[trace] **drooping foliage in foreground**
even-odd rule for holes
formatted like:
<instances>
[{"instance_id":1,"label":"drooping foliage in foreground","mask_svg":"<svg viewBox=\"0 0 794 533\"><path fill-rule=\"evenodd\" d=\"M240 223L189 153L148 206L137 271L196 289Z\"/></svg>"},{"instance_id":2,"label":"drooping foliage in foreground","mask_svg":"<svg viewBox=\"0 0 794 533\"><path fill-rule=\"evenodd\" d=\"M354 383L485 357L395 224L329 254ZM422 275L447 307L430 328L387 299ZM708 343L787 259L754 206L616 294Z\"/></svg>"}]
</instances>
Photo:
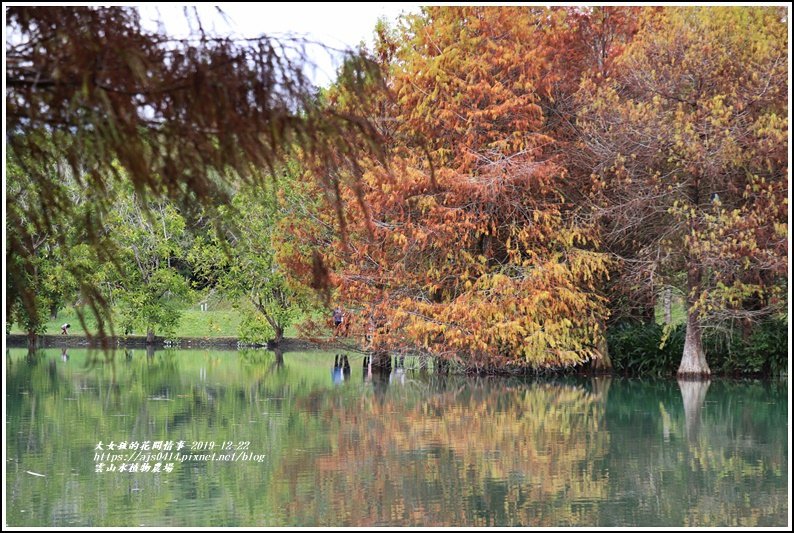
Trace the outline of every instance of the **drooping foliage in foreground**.
<instances>
[{"instance_id":1,"label":"drooping foliage in foreground","mask_svg":"<svg viewBox=\"0 0 794 533\"><path fill-rule=\"evenodd\" d=\"M212 35L201 29L188 39L177 39L143 27L137 10L129 7L15 6L6 10L6 89L7 167L24 187L8 191L7 250L9 256L6 290L6 307L23 309L34 324L42 321L35 300L40 280L32 247L40 237L60 244L63 263L78 285L83 301L93 307L95 314L111 318L101 291L75 268L61 226L68 225L105 260L113 260L118 252L112 240L103 239L104 220L115 199L112 192L117 185L130 183L140 199L168 197L189 213L230 203L230 194L237 182L259 182L297 145L313 152L320 167L359 150L377 149L376 132L364 116L316 106L315 88L306 74L307 61L303 42L295 40L275 40L266 36L243 40ZM90 191L91 201L77 209L67 183ZM352 54L348 62L350 70L363 73L373 66L363 54ZM336 174L315 171L314 176L323 187L333 187ZM347 88L350 101L356 99L357 89L352 84Z\"/></svg>"}]
</instances>

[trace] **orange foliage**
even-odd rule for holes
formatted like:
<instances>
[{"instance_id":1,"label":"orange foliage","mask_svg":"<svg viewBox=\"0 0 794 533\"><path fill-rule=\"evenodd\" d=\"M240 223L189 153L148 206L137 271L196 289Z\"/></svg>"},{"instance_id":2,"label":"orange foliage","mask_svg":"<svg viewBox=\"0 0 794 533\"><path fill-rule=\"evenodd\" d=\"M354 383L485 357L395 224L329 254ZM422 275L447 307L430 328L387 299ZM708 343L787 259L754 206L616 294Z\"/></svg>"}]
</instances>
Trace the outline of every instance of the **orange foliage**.
<instances>
[{"instance_id":1,"label":"orange foliage","mask_svg":"<svg viewBox=\"0 0 794 533\"><path fill-rule=\"evenodd\" d=\"M393 51L387 79L394 99L377 103L383 134L389 141L389 167L370 160L357 163L365 170L360 190L340 188L347 239L324 249L326 262L334 268L339 295L347 309L357 309L362 316L358 323L373 329L373 346L388 349L423 350L479 369L512 366L552 366L576 364L598 355L594 348L605 312L595 286L607 267L604 256L594 251L590 229L576 226L566 215L567 207L559 188L566 173L554 152L539 102L548 95L549 51L544 33L537 30L549 14L544 8L428 8L423 16L412 18L398 41L402 46L381 42L382 49ZM356 198L362 191L366 210Z\"/></svg>"}]
</instances>

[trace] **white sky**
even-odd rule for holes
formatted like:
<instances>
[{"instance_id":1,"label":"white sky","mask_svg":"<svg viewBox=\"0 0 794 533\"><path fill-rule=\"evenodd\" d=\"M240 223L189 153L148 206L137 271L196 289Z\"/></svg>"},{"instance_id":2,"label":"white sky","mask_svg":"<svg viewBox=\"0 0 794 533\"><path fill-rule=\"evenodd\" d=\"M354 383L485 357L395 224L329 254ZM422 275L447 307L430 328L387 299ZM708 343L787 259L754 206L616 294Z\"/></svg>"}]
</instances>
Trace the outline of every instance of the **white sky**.
<instances>
[{"instance_id":1,"label":"white sky","mask_svg":"<svg viewBox=\"0 0 794 533\"><path fill-rule=\"evenodd\" d=\"M251 4L220 3L216 5L223 11L228 23L213 5L204 5L197 8L204 30L220 35L232 35L240 37L256 37L262 34L281 36L292 35L302 37L336 48L353 48L363 41L371 47L376 22L381 16L393 22L401 13L418 12L420 4L398 3L273 3ZM155 28L154 20L162 21L168 34L182 37L190 32L183 5L177 4L139 7L144 26ZM331 58L328 52L318 47L309 51L310 59L318 66L314 82L323 86L334 77L338 62Z\"/></svg>"}]
</instances>

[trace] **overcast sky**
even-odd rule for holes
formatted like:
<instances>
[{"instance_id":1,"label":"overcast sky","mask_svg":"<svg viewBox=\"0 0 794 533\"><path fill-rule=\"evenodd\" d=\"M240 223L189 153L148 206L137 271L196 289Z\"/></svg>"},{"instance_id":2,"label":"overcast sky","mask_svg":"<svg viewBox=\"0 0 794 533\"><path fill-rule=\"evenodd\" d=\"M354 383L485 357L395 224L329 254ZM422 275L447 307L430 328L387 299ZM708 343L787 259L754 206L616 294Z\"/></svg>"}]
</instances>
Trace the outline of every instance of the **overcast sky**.
<instances>
[{"instance_id":1,"label":"overcast sky","mask_svg":"<svg viewBox=\"0 0 794 533\"><path fill-rule=\"evenodd\" d=\"M336 48L348 48L357 46L362 40L371 47L375 24L380 16L393 21L402 13L419 11L419 4L395 3L276 3L249 4L219 3L218 5L229 21L224 20L216 8L206 5L197 7L204 29L220 35L233 35L241 37L255 37L264 33L273 36L292 34ZM145 25L155 28L155 24L146 22L160 19L164 24L168 33L174 36L183 36L190 32L183 6L165 5L158 8L151 6L141 7L140 12ZM334 75L338 62L333 60L328 53L318 49L309 51L312 60L319 68L314 82L324 86Z\"/></svg>"}]
</instances>

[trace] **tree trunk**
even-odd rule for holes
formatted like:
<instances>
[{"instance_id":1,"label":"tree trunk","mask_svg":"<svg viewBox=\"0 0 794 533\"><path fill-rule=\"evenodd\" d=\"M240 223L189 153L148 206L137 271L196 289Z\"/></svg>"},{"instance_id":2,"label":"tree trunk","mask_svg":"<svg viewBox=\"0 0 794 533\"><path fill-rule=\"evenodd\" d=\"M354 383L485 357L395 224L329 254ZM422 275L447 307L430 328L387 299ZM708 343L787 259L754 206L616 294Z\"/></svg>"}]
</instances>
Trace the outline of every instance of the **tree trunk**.
<instances>
[{"instance_id":1,"label":"tree trunk","mask_svg":"<svg viewBox=\"0 0 794 533\"><path fill-rule=\"evenodd\" d=\"M277 320L269 314L262 303L260 298L254 299L252 296L251 300L257 309L264 317L274 331L274 337L268 344L276 345L282 342L284 337L284 326L276 321Z\"/></svg>"},{"instance_id":2,"label":"tree trunk","mask_svg":"<svg viewBox=\"0 0 794 533\"><path fill-rule=\"evenodd\" d=\"M379 404L383 405L385 401L385 397L389 384L389 380L391 372L391 356L386 352L375 352L370 356L372 376L372 384L375 397Z\"/></svg>"},{"instance_id":3,"label":"tree trunk","mask_svg":"<svg viewBox=\"0 0 794 533\"><path fill-rule=\"evenodd\" d=\"M682 359L677 372L678 377L707 378L710 373L702 343L702 329L698 310L694 308L700 287L701 275L700 266L691 264L688 269L687 279L688 283L687 308L687 324L685 342Z\"/></svg>"},{"instance_id":4,"label":"tree trunk","mask_svg":"<svg viewBox=\"0 0 794 533\"><path fill-rule=\"evenodd\" d=\"M37 336L35 332L36 331L31 330L27 331L27 346L29 351L35 351L36 347L36 344Z\"/></svg>"},{"instance_id":5,"label":"tree trunk","mask_svg":"<svg viewBox=\"0 0 794 533\"><path fill-rule=\"evenodd\" d=\"M666 325L671 325L672 321L672 287L666 287L664 291L664 320Z\"/></svg>"},{"instance_id":6,"label":"tree trunk","mask_svg":"<svg viewBox=\"0 0 794 533\"><path fill-rule=\"evenodd\" d=\"M273 342L274 344L278 344L282 342L284 338L284 327L280 325L275 325L274 328L275 338L274 336Z\"/></svg>"},{"instance_id":7,"label":"tree trunk","mask_svg":"<svg viewBox=\"0 0 794 533\"><path fill-rule=\"evenodd\" d=\"M644 324L654 324L656 320L655 314L656 296L652 285L644 287L638 292L634 294L636 298L635 303L636 317L638 321Z\"/></svg>"},{"instance_id":8,"label":"tree trunk","mask_svg":"<svg viewBox=\"0 0 794 533\"><path fill-rule=\"evenodd\" d=\"M613 367L609 352L606 334L606 328L602 321L599 325L599 335L596 341L596 350L600 356L594 359L591 367L594 373L611 373Z\"/></svg>"},{"instance_id":9,"label":"tree trunk","mask_svg":"<svg viewBox=\"0 0 794 533\"><path fill-rule=\"evenodd\" d=\"M612 359L609 355L609 346L607 343L607 328L603 321L599 321L598 326L598 338L596 338L596 350L599 356L594 359L590 368L597 374L608 374L612 372Z\"/></svg>"},{"instance_id":10,"label":"tree trunk","mask_svg":"<svg viewBox=\"0 0 794 533\"><path fill-rule=\"evenodd\" d=\"M645 324L655 324L656 318L655 312L656 300L655 295L651 292L643 303L642 312L642 319Z\"/></svg>"},{"instance_id":11,"label":"tree trunk","mask_svg":"<svg viewBox=\"0 0 794 533\"><path fill-rule=\"evenodd\" d=\"M149 345L153 345L155 341L155 337L153 328L148 328L147 331L147 337L146 344Z\"/></svg>"},{"instance_id":12,"label":"tree trunk","mask_svg":"<svg viewBox=\"0 0 794 533\"><path fill-rule=\"evenodd\" d=\"M385 369L388 372L390 372L392 368L391 354L389 352L381 351L377 351L372 354L372 364L373 368Z\"/></svg>"}]
</instances>

